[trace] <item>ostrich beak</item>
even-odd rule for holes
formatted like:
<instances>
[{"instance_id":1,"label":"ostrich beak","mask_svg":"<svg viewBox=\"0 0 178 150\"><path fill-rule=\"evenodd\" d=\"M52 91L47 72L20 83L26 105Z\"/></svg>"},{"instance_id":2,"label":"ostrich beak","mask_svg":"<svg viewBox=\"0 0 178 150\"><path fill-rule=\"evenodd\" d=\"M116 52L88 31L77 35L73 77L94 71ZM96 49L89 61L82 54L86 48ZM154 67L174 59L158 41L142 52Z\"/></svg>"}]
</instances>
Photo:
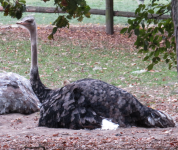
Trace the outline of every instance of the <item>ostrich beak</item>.
<instances>
[{"instance_id":1,"label":"ostrich beak","mask_svg":"<svg viewBox=\"0 0 178 150\"><path fill-rule=\"evenodd\" d=\"M21 21L16 22L17 25L26 25L28 23Z\"/></svg>"},{"instance_id":2,"label":"ostrich beak","mask_svg":"<svg viewBox=\"0 0 178 150\"><path fill-rule=\"evenodd\" d=\"M15 23L18 24L20 24L18 25L22 24L22 21L18 21L18 22Z\"/></svg>"}]
</instances>

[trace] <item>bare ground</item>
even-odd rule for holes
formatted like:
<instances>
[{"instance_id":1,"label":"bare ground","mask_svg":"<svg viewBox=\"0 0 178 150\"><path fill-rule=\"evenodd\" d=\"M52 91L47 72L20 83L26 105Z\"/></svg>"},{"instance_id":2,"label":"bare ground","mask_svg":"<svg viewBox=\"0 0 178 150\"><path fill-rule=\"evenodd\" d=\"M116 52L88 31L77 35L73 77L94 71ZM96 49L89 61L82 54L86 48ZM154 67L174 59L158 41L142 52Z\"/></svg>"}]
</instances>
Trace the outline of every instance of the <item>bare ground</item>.
<instances>
[{"instance_id":1,"label":"bare ground","mask_svg":"<svg viewBox=\"0 0 178 150\"><path fill-rule=\"evenodd\" d=\"M39 112L30 115L14 114L0 115L0 150L13 149L58 149L64 149L68 150L79 149L83 150L84 149L174 149L178 148L178 127L170 128L163 128L165 129L157 128L140 128L136 127L128 128L120 128L116 130L78 130L62 129L58 129L42 127L38 127Z\"/></svg>"},{"instance_id":2,"label":"bare ground","mask_svg":"<svg viewBox=\"0 0 178 150\"><path fill-rule=\"evenodd\" d=\"M30 115L14 114L0 115L0 150L15 149L48 149L61 150L63 149L68 150L79 149L77 150L110 149L174 149L178 149L178 127L160 129L162 128L140 128L136 127L128 128L119 128L116 130L81 130L59 129L48 128L42 127L38 127L39 112ZM100 42L101 40L105 41L106 40L113 44L111 45L117 47L115 43L120 44L129 45L128 49L134 50L133 44L134 38L130 39L123 35L120 35L118 31L112 36L107 36L104 32L104 27L90 27L85 27L78 29L77 27L73 27L69 29L62 29L60 33L57 34L62 37L67 38L74 39L74 45L77 40L75 39L83 40L89 40L95 43L93 46L94 47L100 46ZM171 102L165 102L162 98L156 97L158 90L164 93L170 92L168 88L162 89L150 89L149 91L155 97L142 97L141 93L144 88L138 89L127 88L127 90L133 92L142 102L146 103L156 99L158 103L152 107L168 113L173 117L176 123L178 122L177 106L178 106L177 96L174 95L170 98ZM39 38L44 41L47 41L46 37L50 32L51 27L39 27L38 30ZM12 28L8 26L0 28L0 33L2 34L6 33L7 35L13 33L22 34L18 31L22 29L16 28ZM25 30L22 35L28 38L29 36ZM85 42L81 47L85 46Z\"/></svg>"}]
</instances>

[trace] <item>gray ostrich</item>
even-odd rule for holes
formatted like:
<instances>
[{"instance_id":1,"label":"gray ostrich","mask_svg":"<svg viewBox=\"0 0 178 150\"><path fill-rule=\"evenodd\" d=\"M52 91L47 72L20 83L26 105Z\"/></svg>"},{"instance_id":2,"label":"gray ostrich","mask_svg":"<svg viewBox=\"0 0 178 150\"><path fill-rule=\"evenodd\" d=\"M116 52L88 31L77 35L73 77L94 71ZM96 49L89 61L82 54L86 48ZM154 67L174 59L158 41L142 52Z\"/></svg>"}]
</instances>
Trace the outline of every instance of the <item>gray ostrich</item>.
<instances>
[{"instance_id":1,"label":"gray ostrich","mask_svg":"<svg viewBox=\"0 0 178 150\"><path fill-rule=\"evenodd\" d=\"M39 101L37 97L33 91L29 80L15 73L9 72L3 72L5 73L0 73L0 115L10 113L15 113L30 114L39 111L38 105Z\"/></svg>"},{"instance_id":2,"label":"gray ostrich","mask_svg":"<svg viewBox=\"0 0 178 150\"><path fill-rule=\"evenodd\" d=\"M86 128L90 129L94 129L101 126L102 120L106 118L117 124L121 127L129 127L133 126L144 127L159 127L163 128L168 127L174 127L175 124L172 118L162 112L150 108L145 106L138 101L133 95L124 90L99 80L93 79L88 78L79 80L64 86L64 87L54 90L48 88L44 86L40 79L38 70L37 51L37 35L35 19L30 16L24 18L20 21L16 23L26 28L29 32L31 37L31 62L30 81L34 92L40 100L41 104L40 113L39 126L44 126L52 128L59 128L82 129Z\"/></svg>"}]
</instances>

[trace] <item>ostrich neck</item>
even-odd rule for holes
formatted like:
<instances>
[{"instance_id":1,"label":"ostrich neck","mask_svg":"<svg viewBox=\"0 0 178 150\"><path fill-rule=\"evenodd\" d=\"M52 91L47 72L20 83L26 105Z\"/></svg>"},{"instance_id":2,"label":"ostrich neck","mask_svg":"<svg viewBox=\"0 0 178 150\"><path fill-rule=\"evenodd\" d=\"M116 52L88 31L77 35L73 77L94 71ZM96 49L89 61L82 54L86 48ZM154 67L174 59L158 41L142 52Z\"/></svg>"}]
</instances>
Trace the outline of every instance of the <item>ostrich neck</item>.
<instances>
[{"instance_id":1,"label":"ostrich neck","mask_svg":"<svg viewBox=\"0 0 178 150\"><path fill-rule=\"evenodd\" d=\"M36 25L35 28L30 30L31 42L31 63L30 78L30 82L33 90L36 95L39 99L42 104L46 99L47 96L50 91L50 89L46 87L45 86L41 81L40 78L38 70L38 66L37 53L37 36Z\"/></svg>"},{"instance_id":2,"label":"ostrich neck","mask_svg":"<svg viewBox=\"0 0 178 150\"><path fill-rule=\"evenodd\" d=\"M34 29L30 31L31 41L31 69L37 69L38 67L38 65L37 58L38 60L37 55L37 36L36 25Z\"/></svg>"}]
</instances>

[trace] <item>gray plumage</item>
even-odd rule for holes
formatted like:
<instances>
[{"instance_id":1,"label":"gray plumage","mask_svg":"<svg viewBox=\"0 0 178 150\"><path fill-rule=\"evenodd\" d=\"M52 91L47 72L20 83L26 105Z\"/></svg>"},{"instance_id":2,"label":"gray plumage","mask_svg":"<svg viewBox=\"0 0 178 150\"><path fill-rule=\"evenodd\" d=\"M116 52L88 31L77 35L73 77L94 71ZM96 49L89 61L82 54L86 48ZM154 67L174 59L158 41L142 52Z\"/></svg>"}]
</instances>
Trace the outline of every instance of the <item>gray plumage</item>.
<instances>
[{"instance_id":1,"label":"gray plumage","mask_svg":"<svg viewBox=\"0 0 178 150\"><path fill-rule=\"evenodd\" d=\"M30 81L25 78L24 77L14 73L9 72L7 73L0 73L0 114L12 113L16 113L29 114L39 111L39 109L38 105L39 101L32 89L30 82Z\"/></svg>"},{"instance_id":2,"label":"gray plumage","mask_svg":"<svg viewBox=\"0 0 178 150\"><path fill-rule=\"evenodd\" d=\"M112 120L112 122L119 124L120 127L128 127L132 126L149 127L173 127L175 126L174 122L171 117L161 112L147 107L143 105L131 94L121 89L102 81L93 79L82 79L67 85L59 89L55 90L50 89L44 86L40 79L38 71L37 58L36 24L33 17L25 17L22 21L17 23L27 28L30 33L31 37L31 48L32 54L30 80L33 89L35 93L39 99L42 105L40 109L40 113L39 126L43 126L57 128L62 128L81 129L86 128L93 129L97 128L101 126L102 119L107 118Z\"/></svg>"}]
</instances>

